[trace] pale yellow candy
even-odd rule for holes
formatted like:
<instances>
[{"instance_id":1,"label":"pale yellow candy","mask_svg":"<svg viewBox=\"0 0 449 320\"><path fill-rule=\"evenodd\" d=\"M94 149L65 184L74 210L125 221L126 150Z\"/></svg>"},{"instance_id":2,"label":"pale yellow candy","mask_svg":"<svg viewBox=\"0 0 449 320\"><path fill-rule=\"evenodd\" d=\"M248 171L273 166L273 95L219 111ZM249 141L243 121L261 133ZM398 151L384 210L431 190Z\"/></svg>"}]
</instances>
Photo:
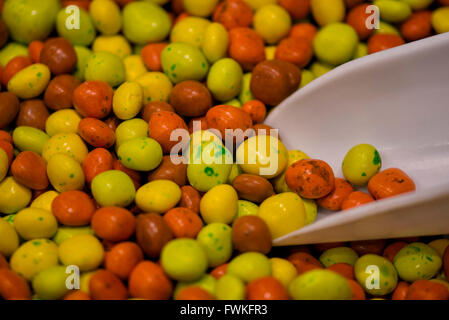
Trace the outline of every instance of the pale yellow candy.
<instances>
[{"instance_id":1,"label":"pale yellow candy","mask_svg":"<svg viewBox=\"0 0 449 320\"><path fill-rule=\"evenodd\" d=\"M80 163L82 163L88 154L88 150L85 144L81 138L77 134L73 133L61 133L53 136L48 140L44 147L42 154L43 158L48 162L53 155L60 153L66 154L68 155Z\"/></svg>"},{"instance_id":2,"label":"pale yellow candy","mask_svg":"<svg viewBox=\"0 0 449 320\"><path fill-rule=\"evenodd\" d=\"M345 5L343 0L311 0L311 9L313 16L315 20L320 26L324 26L331 23L343 21L345 16Z\"/></svg>"},{"instance_id":3,"label":"pale yellow candy","mask_svg":"<svg viewBox=\"0 0 449 320\"><path fill-rule=\"evenodd\" d=\"M237 99L233 99L223 103L225 105L227 105L232 106L237 108L241 108L242 106L241 102Z\"/></svg>"},{"instance_id":4,"label":"pale yellow candy","mask_svg":"<svg viewBox=\"0 0 449 320\"><path fill-rule=\"evenodd\" d=\"M201 47L207 29L211 22L207 19L196 17L188 17L178 22L172 29L170 38L171 42L182 42L190 44L194 46Z\"/></svg>"},{"instance_id":5,"label":"pale yellow candy","mask_svg":"<svg viewBox=\"0 0 449 320\"><path fill-rule=\"evenodd\" d=\"M56 232L58 227L58 223L54 215L49 211L41 209L33 208L27 208L18 212L16 216L14 221L14 225L18 233L23 239L28 240L36 239L41 238L51 238Z\"/></svg>"},{"instance_id":6,"label":"pale yellow candy","mask_svg":"<svg viewBox=\"0 0 449 320\"><path fill-rule=\"evenodd\" d=\"M118 118L122 120L126 120L134 118L140 111L142 107L143 103L143 91L141 86L136 82L124 82L115 92L113 98L113 112Z\"/></svg>"},{"instance_id":7,"label":"pale yellow candy","mask_svg":"<svg viewBox=\"0 0 449 320\"><path fill-rule=\"evenodd\" d=\"M117 34L120 30L122 21L121 16L121 12L119 6L114 1L110 0L95 0L90 3L89 12L96 29L105 35L113 35Z\"/></svg>"},{"instance_id":8,"label":"pale yellow candy","mask_svg":"<svg viewBox=\"0 0 449 320\"><path fill-rule=\"evenodd\" d=\"M147 72L135 80L142 86L144 94L144 103L148 103L154 101L167 102L173 87L172 83L169 79L164 73L158 72Z\"/></svg>"},{"instance_id":9,"label":"pale yellow candy","mask_svg":"<svg viewBox=\"0 0 449 320\"><path fill-rule=\"evenodd\" d=\"M238 209L237 214L234 220L243 216L253 215L257 215L259 210L259 206L249 201L243 200L238 200Z\"/></svg>"},{"instance_id":10,"label":"pale yellow candy","mask_svg":"<svg viewBox=\"0 0 449 320\"><path fill-rule=\"evenodd\" d=\"M21 151L32 151L41 155L44 147L49 140L49 136L43 131L33 127L25 126L21 126L16 128L13 132L13 139L15 147Z\"/></svg>"},{"instance_id":11,"label":"pale yellow candy","mask_svg":"<svg viewBox=\"0 0 449 320\"><path fill-rule=\"evenodd\" d=\"M50 115L47 119L46 124L46 132L50 137L62 133L78 133L78 127L80 120L81 122L81 117L75 110L71 109L62 109L64 110L59 110Z\"/></svg>"},{"instance_id":12,"label":"pale yellow candy","mask_svg":"<svg viewBox=\"0 0 449 320\"><path fill-rule=\"evenodd\" d=\"M175 183L169 180L155 180L143 186L138 190L136 194L135 201L138 207L146 212L164 213L165 212L176 206L181 198L181 190L179 186Z\"/></svg>"},{"instance_id":13,"label":"pale yellow candy","mask_svg":"<svg viewBox=\"0 0 449 320\"><path fill-rule=\"evenodd\" d=\"M127 39L120 35L114 35L112 36L101 36L97 37L93 44L92 48L94 53L103 52L109 52L114 54L118 56L122 59L126 58L128 56L132 54L132 49Z\"/></svg>"},{"instance_id":14,"label":"pale yellow candy","mask_svg":"<svg viewBox=\"0 0 449 320\"><path fill-rule=\"evenodd\" d=\"M125 67L126 81L133 81L147 72L147 70L140 55L134 55L136 54L126 57L123 61Z\"/></svg>"},{"instance_id":15,"label":"pale yellow candy","mask_svg":"<svg viewBox=\"0 0 449 320\"><path fill-rule=\"evenodd\" d=\"M23 69L17 73L12 77L8 83L8 91L15 94L17 96L22 99L29 99L34 98L42 94L46 88L50 80L51 75L50 70L47 65L41 64L33 64Z\"/></svg>"},{"instance_id":16,"label":"pale yellow candy","mask_svg":"<svg viewBox=\"0 0 449 320\"><path fill-rule=\"evenodd\" d=\"M23 56L28 57L28 51L27 47L21 44L13 42L11 42L4 46L0 51L0 65L4 67L8 64L9 61L18 56Z\"/></svg>"},{"instance_id":17,"label":"pale yellow candy","mask_svg":"<svg viewBox=\"0 0 449 320\"><path fill-rule=\"evenodd\" d=\"M32 195L31 191L27 188L19 183L12 177L6 177L0 184L0 213L9 214L15 213L24 208L28 205L31 199Z\"/></svg>"},{"instance_id":18,"label":"pale yellow candy","mask_svg":"<svg viewBox=\"0 0 449 320\"><path fill-rule=\"evenodd\" d=\"M207 86L214 98L220 101L227 101L232 99L237 96L240 91L242 82L243 72L241 66L234 60L230 58L225 58L219 60L212 65L209 72L207 80Z\"/></svg>"},{"instance_id":19,"label":"pale yellow candy","mask_svg":"<svg viewBox=\"0 0 449 320\"><path fill-rule=\"evenodd\" d=\"M445 6L447 7L443 7L436 9L438 10L433 11L431 20L433 28L434 28L436 32L440 34L442 33L449 32L449 7Z\"/></svg>"},{"instance_id":20,"label":"pale yellow candy","mask_svg":"<svg viewBox=\"0 0 449 320\"><path fill-rule=\"evenodd\" d=\"M84 188L85 180L84 173L80 163L73 158L66 154L59 153L52 156L49 160L47 164L47 174L50 181L52 185L58 192L62 192L74 190L81 190Z\"/></svg>"},{"instance_id":21,"label":"pale yellow candy","mask_svg":"<svg viewBox=\"0 0 449 320\"><path fill-rule=\"evenodd\" d=\"M60 194L57 192L52 190L44 193L40 195L31 203L30 207L33 208L41 209L46 210L52 212L52 204L53 200Z\"/></svg>"},{"instance_id":22,"label":"pale yellow candy","mask_svg":"<svg viewBox=\"0 0 449 320\"><path fill-rule=\"evenodd\" d=\"M56 233L52 239L55 243L59 245L64 241L77 235L83 234L87 234L94 235L94 232L92 228L88 226L84 227L70 227L62 226L64 227L59 227Z\"/></svg>"},{"instance_id":23,"label":"pale yellow candy","mask_svg":"<svg viewBox=\"0 0 449 320\"><path fill-rule=\"evenodd\" d=\"M210 63L213 63L220 59L226 57L229 44L229 36L227 31L222 24L218 23L210 23L206 29L203 38L201 48L205 56Z\"/></svg>"}]
</instances>

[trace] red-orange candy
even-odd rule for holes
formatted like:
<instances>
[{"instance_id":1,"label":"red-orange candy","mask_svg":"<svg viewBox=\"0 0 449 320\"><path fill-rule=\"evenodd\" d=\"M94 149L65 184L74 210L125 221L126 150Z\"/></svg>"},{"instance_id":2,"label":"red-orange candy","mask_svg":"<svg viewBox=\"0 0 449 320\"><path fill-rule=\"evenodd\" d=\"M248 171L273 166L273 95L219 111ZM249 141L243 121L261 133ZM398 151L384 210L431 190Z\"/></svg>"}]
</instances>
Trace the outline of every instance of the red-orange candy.
<instances>
[{"instance_id":1,"label":"red-orange candy","mask_svg":"<svg viewBox=\"0 0 449 320\"><path fill-rule=\"evenodd\" d=\"M31 65L32 64L31 60L27 57L23 56L18 56L13 58L6 64L6 65L3 70L2 75L2 83L6 88L8 85L8 83L11 78L17 73L23 69Z\"/></svg>"},{"instance_id":2,"label":"red-orange candy","mask_svg":"<svg viewBox=\"0 0 449 320\"><path fill-rule=\"evenodd\" d=\"M200 205L201 197L198 191L191 186L185 186L181 187L181 199L179 205L180 207L184 207L189 209L196 213L199 213L200 209Z\"/></svg>"},{"instance_id":3,"label":"red-orange candy","mask_svg":"<svg viewBox=\"0 0 449 320\"><path fill-rule=\"evenodd\" d=\"M8 126L15 118L19 111L19 99L13 94L9 92L0 92L0 128L4 128Z\"/></svg>"},{"instance_id":4,"label":"red-orange candy","mask_svg":"<svg viewBox=\"0 0 449 320\"><path fill-rule=\"evenodd\" d=\"M147 68L151 71L162 71L161 60L161 54L163 50L167 45L166 43L151 43L153 44L149 44L142 48L141 52L141 56L144 63Z\"/></svg>"},{"instance_id":5,"label":"red-orange candy","mask_svg":"<svg viewBox=\"0 0 449 320\"><path fill-rule=\"evenodd\" d=\"M310 254L305 252L297 252L288 256L287 260L291 262L296 268L299 275L305 272L315 269L322 269L322 265L321 265L320 261L315 258Z\"/></svg>"},{"instance_id":6,"label":"red-orange candy","mask_svg":"<svg viewBox=\"0 0 449 320\"><path fill-rule=\"evenodd\" d=\"M252 120L249 114L242 110L238 108L232 106L224 105L220 105L212 108L207 112L206 117L207 124L210 129L214 129L218 130L223 138L225 138L225 130L228 129L234 129L232 130L241 129L243 132L252 127Z\"/></svg>"},{"instance_id":7,"label":"red-orange candy","mask_svg":"<svg viewBox=\"0 0 449 320\"><path fill-rule=\"evenodd\" d=\"M164 111L175 112L174 108L169 104L166 102L157 101L153 101L146 104L145 105L142 111L142 119L148 122L153 114L160 111Z\"/></svg>"},{"instance_id":8,"label":"red-orange candy","mask_svg":"<svg viewBox=\"0 0 449 320\"><path fill-rule=\"evenodd\" d=\"M1 140L0 143L0 149L3 149L5 152L7 156L8 160L8 164L11 164L12 161L14 156L14 148L11 143L4 140Z\"/></svg>"},{"instance_id":9,"label":"red-orange candy","mask_svg":"<svg viewBox=\"0 0 449 320\"><path fill-rule=\"evenodd\" d=\"M399 169L395 168L391 168L383 171L377 174L371 178L368 184L368 189L372 196L377 200L383 199L395 196L401 194L409 192L415 191L416 187L413 181L406 173Z\"/></svg>"},{"instance_id":10,"label":"red-orange candy","mask_svg":"<svg viewBox=\"0 0 449 320\"><path fill-rule=\"evenodd\" d=\"M5 268L0 269L0 297L6 300L27 300L31 299L31 291L29 286L26 280L13 271Z\"/></svg>"},{"instance_id":11,"label":"red-orange candy","mask_svg":"<svg viewBox=\"0 0 449 320\"><path fill-rule=\"evenodd\" d=\"M166 111L160 111L153 114L150 119L149 124L149 136L158 142L161 146L163 150L164 154L170 154L173 147L178 144L181 138L177 140L172 141L171 136L172 132L177 129L183 129L188 130L187 126L182 118L175 113Z\"/></svg>"},{"instance_id":12,"label":"red-orange candy","mask_svg":"<svg viewBox=\"0 0 449 320\"><path fill-rule=\"evenodd\" d=\"M52 203L52 211L58 221L62 224L69 226L83 226L89 224L96 209L94 202L85 192L76 190L72 191L67 191L62 193L55 198Z\"/></svg>"},{"instance_id":13,"label":"red-orange candy","mask_svg":"<svg viewBox=\"0 0 449 320\"><path fill-rule=\"evenodd\" d=\"M387 258L390 262L393 262L396 255L402 248L408 245L408 243L404 241L398 241L389 245L384 249L383 253L383 257Z\"/></svg>"},{"instance_id":14,"label":"red-orange candy","mask_svg":"<svg viewBox=\"0 0 449 320\"><path fill-rule=\"evenodd\" d=\"M304 22L305 23L300 23L293 25L290 31L289 36L289 37L294 38L304 38L311 42L312 43L318 31L316 26L310 23Z\"/></svg>"},{"instance_id":15,"label":"red-orange candy","mask_svg":"<svg viewBox=\"0 0 449 320\"><path fill-rule=\"evenodd\" d=\"M101 81L86 81L75 89L73 96L73 103L77 112L84 117L91 117L101 119L107 116L112 111L112 98L114 93L112 87L108 83Z\"/></svg>"},{"instance_id":16,"label":"red-orange candy","mask_svg":"<svg viewBox=\"0 0 449 320\"><path fill-rule=\"evenodd\" d=\"M292 63L299 67L299 68L303 68L308 65L311 60L313 56L313 49L311 44L309 40L305 38L299 38L291 37L282 40L279 44L276 50L275 54L275 58Z\"/></svg>"},{"instance_id":17,"label":"red-orange candy","mask_svg":"<svg viewBox=\"0 0 449 320\"><path fill-rule=\"evenodd\" d=\"M105 255L105 268L115 274L123 280L127 279L137 264L143 261L143 253L140 247L136 243L132 242L121 242L112 247Z\"/></svg>"},{"instance_id":18,"label":"red-orange candy","mask_svg":"<svg viewBox=\"0 0 449 320\"><path fill-rule=\"evenodd\" d=\"M5 269L3 268L9 269L9 265L8 262L4 256L0 253L0 269Z\"/></svg>"},{"instance_id":19,"label":"red-orange candy","mask_svg":"<svg viewBox=\"0 0 449 320\"><path fill-rule=\"evenodd\" d=\"M346 19L346 23L354 28L358 35L360 40L364 40L372 34L373 30L368 28L366 23L372 13L366 12L367 7L371 5L366 3L365 4L361 4L351 9L348 14Z\"/></svg>"},{"instance_id":20,"label":"red-orange candy","mask_svg":"<svg viewBox=\"0 0 449 320\"><path fill-rule=\"evenodd\" d=\"M72 291L66 295L64 296L63 300L80 301L86 301L91 300L90 295L80 290L75 290L77 291Z\"/></svg>"},{"instance_id":21,"label":"red-orange candy","mask_svg":"<svg viewBox=\"0 0 449 320\"><path fill-rule=\"evenodd\" d=\"M128 293L126 288L122 281L113 273L107 270L97 270L91 277L89 283L90 294L93 300L126 300L128 297Z\"/></svg>"},{"instance_id":22,"label":"red-orange candy","mask_svg":"<svg viewBox=\"0 0 449 320\"><path fill-rule=\"evenodd\" d=\"M214 278L218 279L225 275L228 267L230 265L227 263L225 264L224 264L214 268L210 273Z\"/></svg>"},{"instance_id":23,"label":"red-orange candy","mask_svg":"<svg viewBox=\"0 0 449 320\"><path fill-rule=\"evenodd\" d=\"M321 198L329 194L334 189L334 174L332 168L325 162L321 160L309 159L305 159L296 162L290 166L288 168L285 175L286 182L289 188L293 190L306 199L316 199Z\"/></svg>"},{"instance_id":24,"label":"red-orange candy","mask_svg":"<svg viewBox=\"0 0 449 320\"><path fill-rule=\"evenodd\" d=\"M95 212L92 218L91 226L97 236L102 239L114 242L124 241L131 237L134 233L136 228L136 221L134 215L129 211L123 208L117 207L103 207Z\"/></svg>"},{"instance_id":25,"label":"red-orange candy","mask_svg":"<svg viewBox=\"0 0 449 320\"><path fill-rule=\"evenodd\" d=\"M432 11L420 11L412 13L409 19L404 22L401 26L400 30L403 37L408 41L413 41L425 38L431 36L432 32L432 26L431 21Z\"/></svg>"},{"instance_id":26,"label":"red-orange candy","mask_svg":"<svg viewBox=\"0 0 449 320\"><path fill-rule=\"evenodd\" d=\"M405 44L405 42L400 36L392 34L376 34L372 36L371 36L368 42L368 53L371 54L381 51L385 50Z\"/></svg>"},{"instance_id":27,"label":"red-orange candy","mask_svg":"<svg viewBox=\"0 0 449 320\"><path fill-rule=\"evenodd\" d=\"M42 41L34 40L36 41L32 41L28 46L28 52L32 62L34 63L38 63L40 62L40 58L41 52L44 46L44 44Z\"/></svg>"},{"instance_id":28,"label":"red-orange candy","mask_svg":"<svg viewBox=\"0 0 449 320\"><path fill-rule=\"evenodd\" d=\"M435 282L428 280L416 280L408 289L407 294L404 300L449 300L449 292L448 288L444 285L440 283Z\"/></svg>"},{"instance_id":29,"label":"red-orange candy","mask_svg":"<svg viewBox=\"0 0 449 320\"><path fill-rule=\"evenodd\" d=\"M225 0L218 5L215 9L213 15L213 21L221 23L226 29L230 30L234 28L241 27L250 27L252 23L253 19L253 13L251 8L242 0Z\"/></svg>"},{"instance_id":30,"label":"red-orange candy","mask_svg":"<svg viewBox=\"0 0 449 320\"><path fill-rule=\"evenodd\" d=\"M170 299L173 289L171 281L164 272L161 266L150 261L142 261L134 268L130 275L128 283L129 291L131 297L152 300L166 300Z\"/></svg>"},{"instance_id":31,"label":"red-orange candy","mask_svg":"<svg viewBox=\"0 0 449 320\"><path fill-rule=\"evenodd\" d=\"M249 28L238 27L233 29L229 31L230 44L229 45L229 56L238 62L242 67L245 71L249 71L253 70L256 65L261 62L265 60L265 47L263 39L257 32Z\"/></svg>"},{"instance_id":32,"label":"red-orange candy","mask_svg":"<svg viewBox=\"0 0 449 320\"><path fill-rule=\"evenodd\" d=\"M353 295L352 300L366 300L366 295L363 289L358 282L352 279L348 279L348 282L351 288L352 294Z\"/></svg>"},{"instance_id":33,"label":"red-orange candy","mask_svg":"<svg viewBox=\"0 0 449 320\"><path fill-rule=\"evenodd\" d=\"M337 263L325 268L328 270L334 271L335 272L343 276L348 279L354 279L354 270L353 266L350 265L345 263Z\"/></svg>"},{"instance_id":34,"label":"red-orange candy","mask_svg":"<svg viewBox=\"0 0 449 320\"><path fill-rule=\"evenodd\" d=\"M48 186L49 182L47 177L46 164L44 159L38 154L34 152L30 151L24 151L17 155L11 165L11 172L14 177L16 181L31 189L38 190L45 190Z\"/></svg>"},{"instance_id":35,"label":"red-orange candy","mask_svg":"<svg viewBox=\"0 0 449 320\"><path fill-rule=\"evenodd\" d=\"M115 142L115 133L102 121L95 118L84 118L79 122L78 129L79 134L87 143L96 148L109 148L113 146Z\"/></svg>"},{"instance_id":36,"label":"red-orange candy","mask_svg":"<svg viewBox=\"0 0 449 320\"><path fill-rule=\"evenodd\" d=\"M284 286L280 281L273 277L264 277L251 281L247 286L247 300L289 300L289 296L287 291Z\"/></svg>"},{"instance_id":37,"label":"red-orange candy","mask_svg":"<svg viewBox=\"0 0 449 320\"><path fill-rule=\"evenodd\" d=\"M190 286L181 290L176 298L176 300L184 300L184 301L188 300L192 301L193 300L215 300L215 299L209 292L202 288L197 286Z\"/></svg>"},{"instance_id":38,"label":"red-orange candy","mask_svg":"<svg viewBox=\"0 0 449 320\"><path fill-rule=\"evenodd\" d=\"M317 199L317 204L324 208L328 210L335 211L339 211L341 208L343 202L354 190L350 183L344 179L340 178L335 178L334 187L333 191L329 194L323 198Z\"/></svg>"},{"instance_id":39,"label":"red-orange candy","mask_svg":"<svg viewBox=\"0 0 449 320\"><path fill-rule=\"evenodd\" d=\"M106 171L113 169L113 164L114 160L112 154L107 150L103 148L97 148L88 153L88 154L83 162L82 166L86 181L89 185L95 177L99 174Z\"/></svg>"},{"instance_id":40,"label":"red-orange candy","mask_svg":"<svg viewBox=\"0 0 449 320\"><path fill-rule=\"evenodd\" d=\"M375 201L370 195L364 192L358 191L353 191L348 197L342 204L342 210L346 210L366 204Z\"/></svg>"},{"instance_id":41,"label":"red-orange candy","mask_svg":"<svg viewBox=\"0 0 449 320\"><path fill-rule=\"evenodd\" d=\"M408 282L404 281L402 281L398 283L392 295L392 300L405 300L406 298L409 287L410 286Z\"/></svg>"},{"instance_id":42,"label":"red-orange candy","mask_svg":"<svg viewBox=\"0 0 449 320\"><path fill-rule=\"evenodd\" d=\"M262 123L265 119L267 112L267 111L266 107L264 103L258 100L252 100L247 102L242 106L242 110L248 113L250 116L254 124Z\"/></svg>"},{"instance_id":43,"label":"red-orange candy","mask_svg":"<svg viewBox=\"0 0 449 320\"><path fill-rule=\"evenodd\" d=\"M170 210L165 214L163 218L171 230L173 234L176 238L190 238L194 239L202 229L203 223L201 219L198 214L191 210L187 208L180 208L174 208Z\"/></svg>"},{"instance_id":44,"label":"red-orange candy","mask_svg":"<svg viewBox=\"0 0 449 320\"><path fill-rule=\"evenodd\" d=\"M293 19L303 19L307 17L310 12L310 6L311 0L278 0L279 5L285 8L289 13Z\"/></svg>"}]
</instances>

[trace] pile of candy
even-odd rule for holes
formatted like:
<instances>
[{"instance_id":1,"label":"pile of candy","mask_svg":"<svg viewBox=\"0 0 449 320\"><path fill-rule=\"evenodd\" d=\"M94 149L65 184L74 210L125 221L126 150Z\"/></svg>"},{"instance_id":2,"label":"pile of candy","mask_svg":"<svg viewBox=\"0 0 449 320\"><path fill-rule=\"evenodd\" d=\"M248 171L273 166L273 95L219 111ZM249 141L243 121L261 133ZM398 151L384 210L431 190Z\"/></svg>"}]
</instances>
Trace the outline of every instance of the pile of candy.
<instances>
[{"instance_id":1,"label":"pile of candy","mask_svg":"<svg viewBox=\"0 0 449 320\"><path fill-rule=\"evenodd\" d=\"M69 0L0 0L0 150L0 297L4 299L323 299L449 299L449 242L446 238L381 240L272 249L272 240L314 222L318 206L329 211L340 211L415 190L414 181L397 167L381 171L381 157L373 145L363 144L351 148L342 163L344 178L336 178L331 167L323 160L311 159L301 150L287 150L274 130L263 123L268 109L276 106L292 93L338 65L363 56L449 30L449 1L445 0L247 0ZM373 3L380 11L379 29L370 29L369 22ZM230 128L236 132L252 132L249 136L233 135L228 142ZM368 193L353 188L368 186Z\"/></svg>"}]
</instances>

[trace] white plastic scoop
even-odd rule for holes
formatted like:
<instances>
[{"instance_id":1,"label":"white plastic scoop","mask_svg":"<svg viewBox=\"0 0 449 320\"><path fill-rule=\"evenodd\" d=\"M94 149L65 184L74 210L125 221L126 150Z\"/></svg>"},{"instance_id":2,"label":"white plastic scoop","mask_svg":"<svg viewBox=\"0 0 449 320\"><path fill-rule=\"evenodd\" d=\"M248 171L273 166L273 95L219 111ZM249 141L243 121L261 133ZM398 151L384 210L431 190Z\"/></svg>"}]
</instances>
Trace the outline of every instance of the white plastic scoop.
<instances>
[{"instance_id":1,"label":"white plastic scoop","mask_svg":"<svg viewBox=\"0 0 449 320\"><path fill-rule=\"evenodd\" d=\"M337 177L342 177L341 163L348 150L355 145L362 143L372 144L379 150L382 160L382 169L396 167L405 171L416 183L417 192L379 201L346 211L334 213L319 211L317 221L310 225L275 240L274 245L286 245L376 239L425 235L449 234L449 32L361 58L343 65L327 73L298 91L271 112L265 123L279 129L279 133L288 149L301 149L313 158L322 159L331 165Z\"/></svg>"}]
</instances>

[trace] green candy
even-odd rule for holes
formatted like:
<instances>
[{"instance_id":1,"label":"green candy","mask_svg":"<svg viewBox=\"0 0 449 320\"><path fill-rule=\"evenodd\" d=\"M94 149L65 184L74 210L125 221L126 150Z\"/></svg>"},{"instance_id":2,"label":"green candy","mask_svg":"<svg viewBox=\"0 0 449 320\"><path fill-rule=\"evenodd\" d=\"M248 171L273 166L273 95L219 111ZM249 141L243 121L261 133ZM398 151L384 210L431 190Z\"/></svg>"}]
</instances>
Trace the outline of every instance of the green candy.
<instances>
[{"instance_id":1,"label":"green candy","mask_svg":"<svg viewBox=\"0 0 449 320\"><path fill-rule=\"evenodd\" d=\"M336 248L329 249L323 252L319 258L320 262L326 267L328 267L338 263L345 263L353 266L356 261L358 257L357 253L352 249L348 247L338 247Z\"/></svg>"},{"instance_id":2,"label":"green candy","mask_svg":"<svg viewBox=\"0 0 449 320\"><path fill-rule=\"evenodd\" d=\"M66 273L66 266L52 266L41 271L33 278L32 282L32 286L36 294L39 299L48 300L56 300L61 299L64 295L68 293L69 289L67 288L66 281L70 275Z\"/></svg>"},{"instance_id":3,"label":"green candy","mask_svg":"<svg viewBox=\"0 0 449 320\"><path fill-rule=\"evenodd\" d=\"M216 100L223 101L227 101L232 99L238 95L241 89L243 73L242 69L238 63L234 60L230 58L221 59L214 63L210 69L207 80L207 86Z\"/></svg>"},{"instance_id":4,"label":"green candy","mask_svg":"<svg viewBox=\"0 0 449 320\"><path fill-rule=\"evenodd\" d=\"M352 59L357 48L358 42L358 36L355 30L349 25L342 23L331 23L322 28L315 37L313 45L315 54L320 61L335 66L340 65Z\"/></svg>"},{"instance_id":5,"label":"green candy","mask_svg":"<svg viewBox=\"0 0 449 320\"><path fill-rule=\"evenodd\" d=\"M71 20L71 13L67 13L65 8L58 12L56 24L57 31L60 36L65 38L69 41L74 45L83 46L90 46L95 39L96 35L96 30L89 14L85 10L81 9L79 11L79 28L67 28L66 22Z\"/></svg>"},{"instance_id":6,"label":"green candy","mask_svg":"<svg viewBox=\"0 0 449 320\"><path fill-rule=\"evenodd\" d=\"M302 77L301 78L300 88L304 87L305 86L311 82L315 79L315 75L310 70L304 69L303 69L301 73Z\"/></svg>"},{"instance_id":7,"label":"green candy","mask_svg":"<svg viewBox=\"0 0 449 320\"><path fill-rule=\"evenodd\" d=\"M242 105L249 101L254 100L250 87L252 75L252 73L247 73L243 75L241 89L238 97Z\"/></svg>"},{"instance_id":8,"label":"green candy","mask_svg":"<svg viewBox=\"0 0 449 320\"><path fill-rule=\"evenodd\" d=\"M272 273L271 264L268 258L264 255L260 253L256 252L248 252L239 255L232 260L229 264L227 270L227 274L233 275L237 277L246 283L248 283L256 279L264 277L271 276Z\"/></svg>"},{"instance_id":9,"label":"green candy","mask_svg":"<svg viewBox=\"0 0 449 320\"><path fill-rule=\"evenodd\" d=\"M379 153L375 147L369 144L359 144L350 149L346 155L342 163L342 170L345 178L354 185L359 186L365 186L373 176L377 174L381 168L382 162Z\"/></svg>"},{"instance_id":10,"label":"green candy","mask_svg":"<svg viewBox=\"0 0 449 320\"><path fill-rule=\"evenodd\" d=\"M396 288L398 277L397 272L392 263L386 258L373 254L366 254L357 260L354 266L354 271L356 279L358 282L367 293L377 296L382 296L391 293Z\"/></svg>"},{"instance_id":11,"label":"green candy","mask_svg":"<svg viewBox=\"0 0 449 320\"><path fill-rule=\"evenodd\" d=\"M85 234L94 235L94 231L88 226L86 227L59 227L55 235L53 236L52 241L53 241L58 245L59 245L64 241L73 237L80 234Z\"/></svg>"},{"instance_id":12,"label":"green candy","mask_svg":"<svg viewBox=\"0 0 449 320\"><path fill-rule=\"evenodd\" d=\"M101 173L94 178L91 185L92 193L94 198L100 206L106 207L107 206L113 206L126 207L131 204L134 200L136 193L134 184L130 177L124 172L117 170L110 170Z\"/></svg>"},{"instance_id":13,"label":"green candy","mask_svg":"<svg viewBox=\"0 0 449 320\"><path fill-rule=\"evenodd\" d=\"M181 42L190 44L197 47L201 47L205 33L208 27L212 23L208 20L203 18L193 17L187 17L176 24L172 29L170 38L171 42Z\"/></svg>"},{"instance_id":14,"label":"green candy","mask_svg":"<svg viewBox=\"0 0 449 320\"><path fill-rule=\"evenodd\" d=\"M136 138L122 143L118 149L118 155L119 159L124 166L131 169L139 171L149 171L154 169L159 166L162 160L163 154L162 149L160 145L156 140L146 137L142 137L140 138Z\"/></svg>"},{"instance_id":15,"label":"green candy","mask_svg":"<svg viewBox=\"0 0 449 320\"><path fill-rule=\"evenodd\" d=\"M237 219L243 216L254 215L254 216L258 214L259 206L249 201L243 200L238 200L238 209L237 214L235 219Z\"/></svg>"},{"instance_id":16,"label":"green candy","mask_svg":"<svg viewBox=\"0 0 449 320\"><path fill-rule=\"evenodd\" d=\"M75 69L74 76L81 81L85 81L85 72L87 65L87 63L92 54L91 50L85 47L81 46L74 46L75 51L77 56L77 65Z\"/></svg>"},{"instance_id":17,"label":"green candy","mask_svg":"<svg viewBox=\"0 0 449 320\"><path fill-rule=\"evenodd\" d=\"M398 272L401 279L411 282L423 279L427 280L433 278L438 272L442 265L442 261L437 251L431 247L423 243L412 243L401 249L396 255L393 262Z\"/></svg>"},{"instance_id":18,"label":"green candy","mask_svg":"<svg viewBox=\"0 0 449 320\"><path fill-rule=\"evenodd\" d=\"M385 21L393 23L398 23L404 21L409 18L412 13L412 10L410 6L406 1L388 0L376 0L372 3L379 8L380 14L380 18Z\"/></svg>"},{"instance_id":19,"label":"green candy","mask_svg":"<svg viewBox=\"0 0 449 320\"><path fill-rule=\"evenodd\" d=\"M4 21L7 26L13 40L21 43L28 44L35 40L45 40L54 28L57 13L60 9L60 1L56 0L19 0L7 0L4 4L2 15Z\"/></svg>"},{"instance_id":20,"label":"green candy","mask_svg":"<svg viewBox=\"0 0 449 320\"><path fill-rule=\"evenodd\" d=\"M209 65L204 55L199 48L186 43L176 42L170 44L162 51L161 60L163 70L172 82L176 84L185 80L196 80L201 81L207 74L209 69Z\"/></svg>"},{"instance_id":21,"label":"green candy","mask_svg":"<svg viewBox=\"0 0 449 320\"><path fill-rule=\"evenodd\" d=\"M218 300L244 300L246 295L246 290L244 282L237 277L230 274L226 274L220 277L216 283L215 295Z\"/></svg>"},{"instance_id":22,"label":"green candy","mask_svg":"<svg viewBox=\"0 0 449 320\"><path fill-rule=\"evenodd\" d=\"M13 137L14 145L21 151L32 151L41 155L44 147L47 142L50 138L45 132L36 128L27 126L21 126L16 128L13 132Z\"/></svg>"},{"instance_id":23,"label":"green candy","mask_svg":"<svg viewBox=\"0 0 449 320\"><path fill-rule=\"evenodd\" d=\"M142 1L138 2L133 2L127 5L123 10L123 33L127 39L136 44L144 44L158 42L164 40L169 34L171 27L171 21L167 12L158 5L147 1Z\"/></svg>"},{"instance_id":24,"label":"green candy","mask_svg":"<svg viewBox=\"0 0 449 320\"><path fill-rule=\"evenodd\" d=\"M115 87L121 84L125 81L126 77L124 64L120 58L116 55L109 52L98 52L91 55L87 63L85 71L85 78L87 81L91 80L102 81L106 82L113 87Z\"/></svg>"},{"instance_id":25,"label":"green candy","mask_svg":"<svg viewBox=\"0 0 449 320\"><path fill-rule=\"evenodd\" d=\"M197 241L202 245L205 250L208 257L209 265L211 267L215 267L225 263L231 258L232 254L232 229L228 225L221 223L211 223L203 228L200 232L197 237Z\"/></svg>"}]
</instances>

